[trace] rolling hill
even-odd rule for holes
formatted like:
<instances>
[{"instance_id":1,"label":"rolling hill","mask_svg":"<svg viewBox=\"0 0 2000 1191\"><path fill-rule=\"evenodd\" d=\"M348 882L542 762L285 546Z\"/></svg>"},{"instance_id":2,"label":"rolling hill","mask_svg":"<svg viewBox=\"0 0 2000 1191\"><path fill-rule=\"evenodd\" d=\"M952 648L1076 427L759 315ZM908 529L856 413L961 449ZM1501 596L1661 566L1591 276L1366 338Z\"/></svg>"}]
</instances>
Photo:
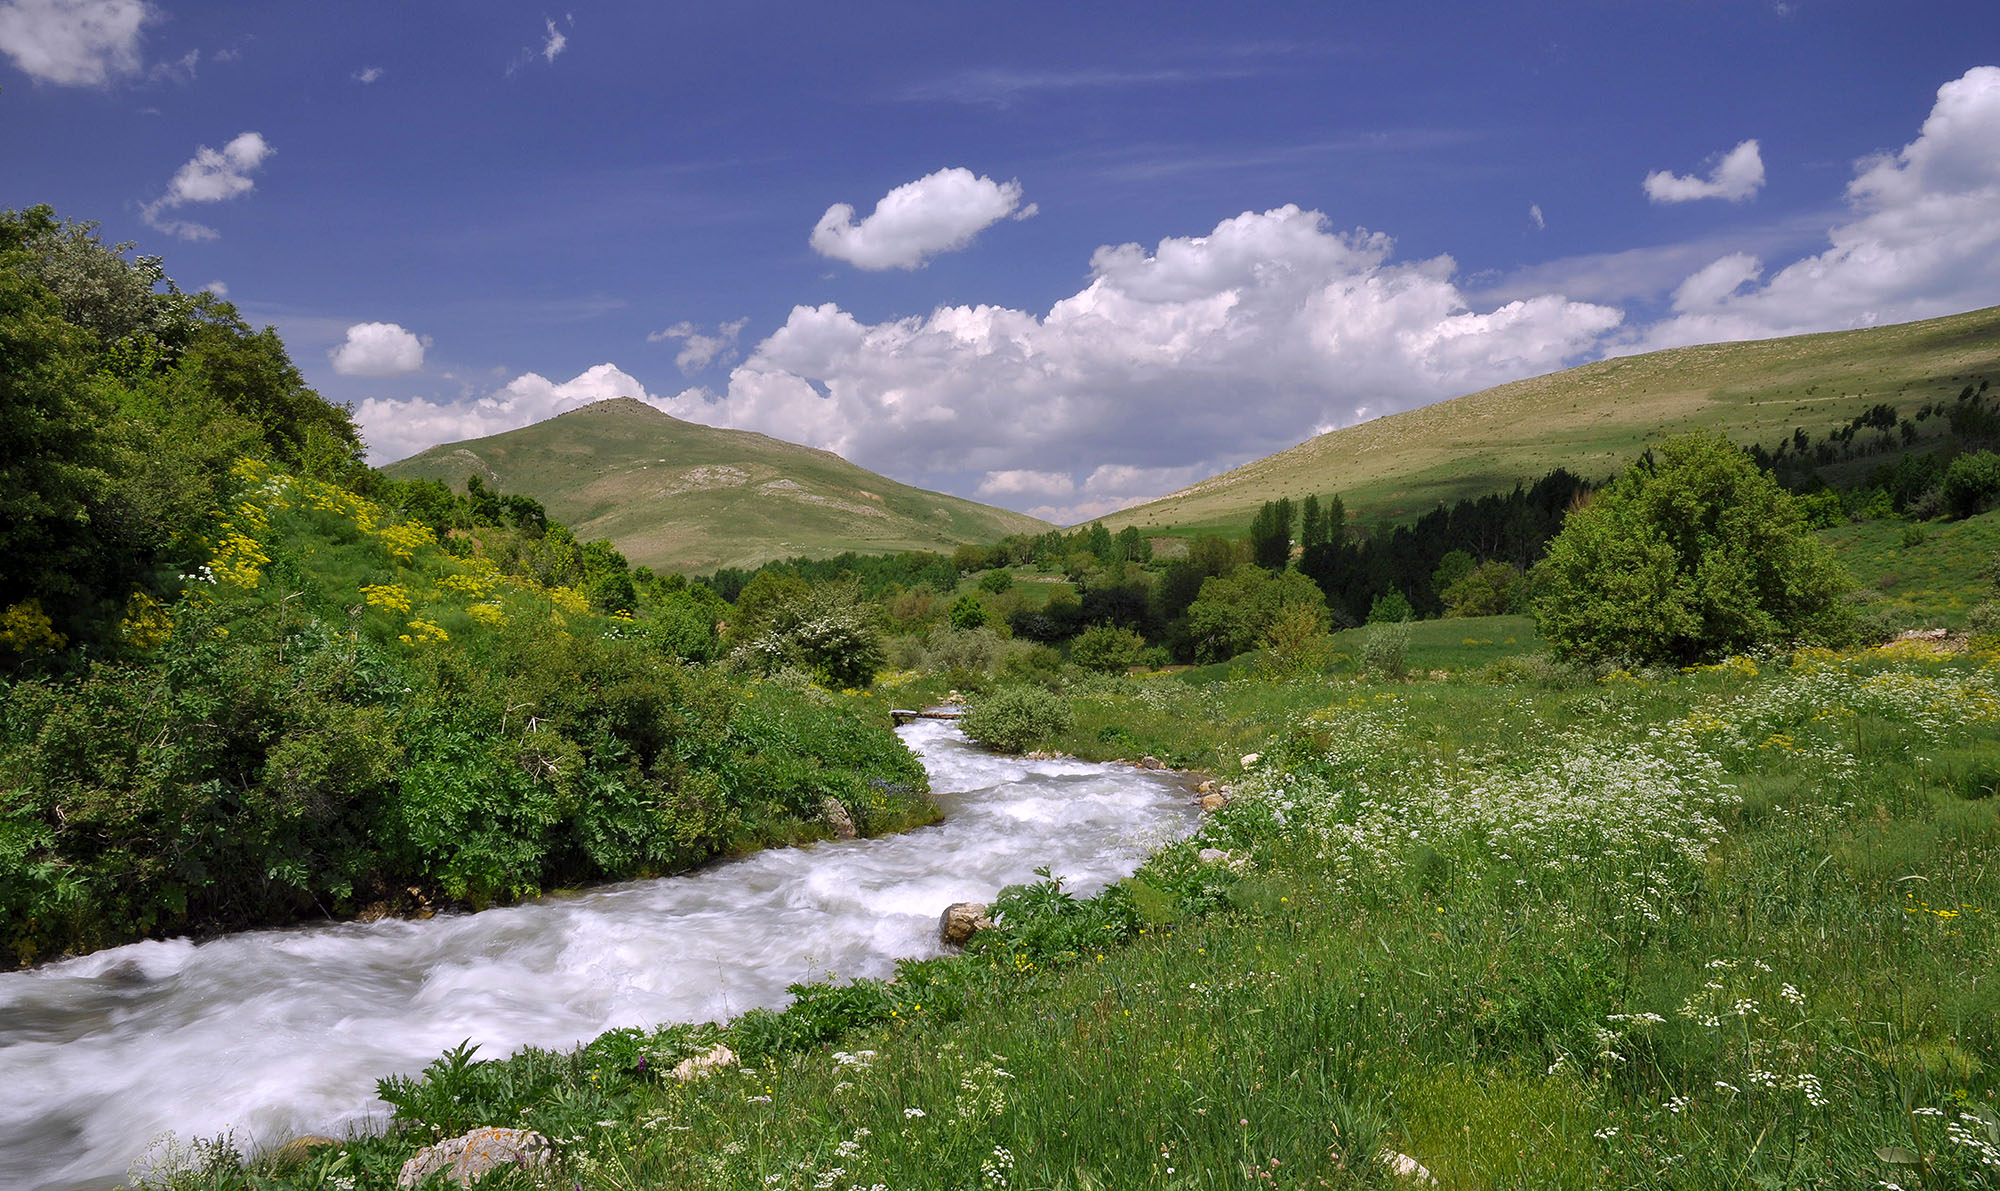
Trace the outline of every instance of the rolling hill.
<instances>
[{"instance_id":1,"label":"rolling hill","mask_svg":"<svg viewBox=\"0 0 2000 1191\"><path fill-rule=\"evenodd\" d=\"M2000 382L2000 306L1915 323L1776 339L1681 348L1603 361L1517 382L1335 431L1101 520L1114 531L1130 524L1148 532L1243 531L1261 503L1284 496L1340 494L1351 516L1366 522L1415 516L1441 503L1508 489L1560 466L1593 479L1615 474L1660 436L1693 429L1719 429L1741 444L1772 444L1799 426L1815 437L1877 403L1891 403L1901 414L1989 377Z\"/></svg>"},{"instance_id":2,"label":"rolling hill","mask_svg":"<svg viewBox=\"0 0 2000 1191\"><path fill-rule=\"evenodd\" d=\"M994 541L1013 532L1043 532L1053 527L1032 517L897 483L831 454L752 432L715 428L675 418L637 400L622 398L596 403L527 427L489 437L439 445L381 469L395 478L432 478L460 487L471 474L504 491L532 496L583 539L608 539L633 563L672 571L699 572L726 566L752 567L775 558L924 549L948 552L959 543Z\"/></svg>"}]
</instances>

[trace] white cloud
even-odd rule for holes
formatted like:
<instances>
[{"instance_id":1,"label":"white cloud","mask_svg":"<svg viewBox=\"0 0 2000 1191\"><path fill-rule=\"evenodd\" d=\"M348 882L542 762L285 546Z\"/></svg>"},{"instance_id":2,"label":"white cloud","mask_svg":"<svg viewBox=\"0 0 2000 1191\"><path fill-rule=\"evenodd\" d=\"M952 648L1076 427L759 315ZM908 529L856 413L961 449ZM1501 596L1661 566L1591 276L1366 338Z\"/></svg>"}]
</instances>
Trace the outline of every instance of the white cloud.
<instances>
[{"instance_id":1,"label":"white cloud","mask_svg":"<svg viewBox=\"0 0 2000 1191\"><path fill-rule=\"evenodd\" d=\"M683 397L671 407L682 417L757 430L839 452L862 465L1019 504L1072 497L1124 505L1300 440L1320 425L1339 425L1560 366L1596 348L1622 312L1544 293L1479 312L1468 308L1449 257L1398 263L1386 235L1331 232L1321 214L1290 206L1225 220L1206 235L1100 248L1086 287L1040 314L994 306L944 306L924 316L869 324L834 305L800 306L732 372L726 394L712 401Z\"/></svg>"},{"instance_id":2,"label":"white cloud","mask_svg":"<svg viewBox=\"0 0 2000 1191\"><path fill-rule=\"evenodd\" d=\"M1538 230L1545 230L1547 226L1543 211L1538 204L1531 204L1529 211L1530 219Z\"/></svg>"},{"instance_id":3,"label":"white cloud","mask_svg":"<svg viewBox=\"0 0 2000 1191\"><path fill-rule=\"evenodd\" d=\"M259 133L247 130L230 141L219 151L205 145L175 173L164 196L142 207L142 215L148 225L190 241L214 239L219 234L213 229L197 223L164 218L163 213L188 203L211 203L235 198L255 188L251 176L274 151Z\"/></svg>"},{"instance_id":4,"label":"white cloud","mask_svg":"<svg viewBox=\"0 0 2000 1191\"><path fill-rule=\"evenodd\" d=\"M553 18L545 18L545 36L539 46L532 45L523 48L513 61L507 65L505 73L510 77L539 57L550 65L566 49L568 37ZM565 14L564 24L573 25L573 14Z\"/></svg>"},{"instance_id":5,"label":"white cloud","mask_svg":"<svg viewBox=\"0 0 2000 1191\"><path fill-rule=\"evenodd\" d=\"M1757 140L1751 139L1742 142L1723 156L1705 180L1692 175L1677 175L1665 170L1649 173L1644 180L1643 187L1649 199L1656 203L1674 203L1713 198L1739 202L1749 199L1765 184L1765 173Z\"/></svg>"},{"instance_id":6,"label":"white cloud","mask_svg":"<svg viewBox=\"0 0 2000 1191\"><path fill-rule=\"evenodd\" d=\"M140 42L142 28L159 14L142 0L7 0L0 4L0 52L5 52L19 69L38 81L70 86L103 86L118 77L133 75L141 69Z\"/></svg>"},{"instance_id":7,"label":"white cloud","mask_svg":"<svg viewBox=\"0 0 2000 1191\"><path fill-rule=\"evenodd\" d=\"M385 73L385 69L378 66L368 66L356 70L351 77L355 81L364 85L372 84L380 79Z\"/></svg>"},{"instance_id":8,"label":"white cloud","mask_svg":"<svg viewBox=\"0 0 2000 1191\"><path fill-rule=\"evenodd\" d=\"M347 327L345 341L328 352L334 371L344 376L383 377L400 375L422 370L428 341L394 323L368 322Z\"/></svg>"},{"instance_id":9,"label":"white cloud","mask_svg":"<svg viewBox=\"0 0 2000 1191\"><path fill-rule=\"evenodd\" d=\"M1829 248L1780 269L1761 286L1743 288L1762 274L1762 264L1751 256L1725 256L1690 276L1675 293L1675 317L1649 329L1633 346L1643 350L1680 344L1776 336L1910 320L1991 305L2000 298L2000 67L1982 66L1942 86L1918 137L1899 151L1861 160L1845 192L1851 218L1828 231Z\"/></svg>"},{"instance_id":10,"label":"white cloud","mask_svg":"<svg viewBox=\"0 0 2000 1191\"><path fill-rule=\"evenodd\" d=\"M557 28L556 22L552 19L546 19L547 35L541 53L546 62L553 63L557 56L566 48L567 36Z\"/></svg>"},{"instance_id":11,"label":"white cloud","mask_svg":"<svg viewBox=\"0 0 2000 1191\"><path fill-rule=\"evenodd\" d=\"M356 408L356 417L370 446L370 458L378 463L400 459L437 444L487 436L535 423L593 402L627 396L664 409L667 403L647 392L640 382L608 362L591 367L570 380L558 383L532 372L517 377L492 394L470 402L446 404L423 398L367 398Z\"/></svg>"},{"instance_id":12,"label":"white cloud","mask_svg":"<svg viewBox=\"0 0 2000 1191\"><path fill-rule=\"evenodd\" d=\"M872 214L856 224L854 207L842 202L829 207L813 231L809 242L816 252L868 270L915 269L935 254L965 248L980 231L1010 215L1018 219L1031 217L1038 210L1034 204L1021 207L1022 188L1017 180L1000 183L955 166L893 188L878 202Z\"/></svg>"},{"instance_id":13,"label":"white cloud","mask_svg":"<svg viewBox=\"0 0 2000 1191\"><path fill-rule=\"evenodd\" d=\"M736 346L742 331L749 322L748 317L720 324L714 335L703 334L694 323L686 320L647 336L648 342L679 340L683 345L675 358L676 365L684 375L691 375L704 369L719 359L726 364L734 360Z\"/></svg>"},{"instance_id":14,"label":"white cloud","mask_svg":"<svg viewBox=\"0 0 2000 1191\"><path fill-rule=\"evenodd\" d=\"M218 298L226 299L230 290L227 284L220 280L214 280L203 287L204 290Z\"/></svg>"}]
</instances>

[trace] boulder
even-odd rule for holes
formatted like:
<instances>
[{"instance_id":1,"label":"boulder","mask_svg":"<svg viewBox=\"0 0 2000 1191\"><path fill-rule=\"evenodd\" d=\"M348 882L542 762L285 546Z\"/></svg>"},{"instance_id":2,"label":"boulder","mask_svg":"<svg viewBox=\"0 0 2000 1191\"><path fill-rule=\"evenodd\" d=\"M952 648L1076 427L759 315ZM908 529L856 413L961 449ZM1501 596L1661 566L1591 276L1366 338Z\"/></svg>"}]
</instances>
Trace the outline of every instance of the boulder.
<instances>
[{"instance_id":1,"label":"boulder","mask_svg":"<svg viewBox=\"0 0 2000 1191\"><path fill-rule=\"evenodd\" d=\"M738 1056L726 1045L718 1044L704 1054L682 1060L671 1071L671 1077L677 1080L686 1081L705 1076L717 1070L738 1065Z\"/></svg>"},{"instance_id":2,"label":"boulder","mask_svg":"<svg viewBox=\"0 0 2000 1191\"><path fill-rule=\"evenodd\" d=\"M1253 752L1242 756L1239 762L1241 768L1247 770L1255 768L1261 759L1261 754Z\"/></svg>"},{"instance_id":3,"label":"boulder","mask_svg":"<svg viewBox=\"0 0 2000 1191\"><path fill-rule=\"evenodd\" d=\"M1196 793L1200 795L1205 795L1217 792L1218 786L1214 780L1210 779L1199 783L1196 788Z\"/></svg>"},{"instance_id":4,"label":"boulder","mask_svg":"<svg viewBox=\"0 0 2000 1191\"><path fill-rule=\"evenodd\" d=\"M942 943L949 947L962 947L978 931L991 928L993 924L987 914L988 904L973 902L962 902L950 905L943 912L939 921L939 936Z\"/></svg>"},{"instance_id":5,"label":"boulder","mask_svg":"<svg viewBox=\"0 0 2000 1191\"><path fill-rule=\"evenodd\" d=\"M427 1178L441 1174L448 1180L463 1186L470 1186L492 1171L507 1166L540 1168L549 1162L552 1151L548 1139L536 1131L491 1127L483 1127L422 1149L401 1168L397 1180L397 1187L414 1187Z\"/></svg>"},{"instance_id":6,"label":"boulder","mask_svg":"<svg viewBox=\"0 0 2000 1191\"><path fill-rule=\"evenodd\" d=\"M1227 863L1231 858L1231 852L1215 848L1204 848L1198 851L1197 857L1200 862L1206 864Z\"/></svg>"},{"instance_id":7,"label":"boulder","mask_svg":"<svg viewBox=\"0 0 2000 1191\"><path fill-rule=\"evenodd\" d=\"M858 831L848 811L838 799L828 795L823 801L823 813L833 830L835 838L844 840L857 838Z\"/></svg>"},{"instance_id":8,"label":"boulder","mask_svg":"<svg viewBox=\"0 0 2000 1191\"><path fill-rule=\"evenodd\" d=\"M1147 754L1138 763L1139 768L1147 770L1160 770L1167 767L1157 758Z\"/></svg>"},{"instance_id":9,"label":"boulder","mask_svg":"<svg viewBox=\"0 0 2000 1191\"><path fill-rule=\"evenodd\" d=\"M1214 813L1226 805L1227 799L1222 793L1211 792L1203 795L1200 800L1201 810L1205 813Z\"/></svg>"}]
</instances>

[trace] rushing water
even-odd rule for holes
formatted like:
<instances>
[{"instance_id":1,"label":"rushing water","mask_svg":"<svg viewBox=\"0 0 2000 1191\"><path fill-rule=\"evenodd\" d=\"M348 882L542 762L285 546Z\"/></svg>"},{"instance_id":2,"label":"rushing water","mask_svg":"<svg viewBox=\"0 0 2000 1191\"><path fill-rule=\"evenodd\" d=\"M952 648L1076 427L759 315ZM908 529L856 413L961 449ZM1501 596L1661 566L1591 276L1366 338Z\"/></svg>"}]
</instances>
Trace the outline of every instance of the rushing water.
<instances>
[{"instance_id":1,"label":"rushing water","mask_svg":"<svg viewBox=\"0 0 2000 1191\"><path fill-rule=\"evenodd\" d=\"M752 1007L782 1005L788 984L815 978L889 976L898 958L936 953L937 915L952 901L983 900L1046 864L1083 892L1130 873L1150 849L1193 825L1186 789L1167 775L1072 761L1028 761L980 753L944 724L919 721L900 732L923 758L946 821L900 836L771 850L679 877L632 883L475 914L242 933L205 942L143 942L0 978L0 1188L107 1187L163 1131L199 1138L229 1131L248 1150L303 1134L381 1125L388 1109L373 1093L378 1076L416 1070L467 1037L491 1058L528 1046L568 1047L614 1027L727 1018Z\"/></svg>"}]
</instances>

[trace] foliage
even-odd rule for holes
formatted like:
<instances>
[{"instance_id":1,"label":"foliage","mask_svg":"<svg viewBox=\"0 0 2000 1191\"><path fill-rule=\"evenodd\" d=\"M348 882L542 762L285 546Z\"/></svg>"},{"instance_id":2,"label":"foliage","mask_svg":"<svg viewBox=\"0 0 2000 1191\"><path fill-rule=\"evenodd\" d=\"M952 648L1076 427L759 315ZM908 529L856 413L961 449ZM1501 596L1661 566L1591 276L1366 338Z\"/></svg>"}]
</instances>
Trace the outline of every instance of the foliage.
<instances>
[{"instance_id":1,"label":"foliage","mask_svg":"<svg viewBox=\"0 0 2000 1191\"><path fill-rule=\"evenodd\" d=\"M1405 622L1414 619L1415 611L1400 589L1393 589L1375 598L1371 605L1366 619L1368 624L1375 625Z\"/></svg>"},{"instance_id":2,"label":"foliage","mask_svg":"<svg viewBox=\"0 0 2000 1191\"><path fill-rule=\"evenodd\" d=\"M2000 497L2000 454L1990 451L1980 451L1960 455L1951 461L1942 478L1941 494L1944 507L1950 516L1961 519L1972 516L1991 508Z\"/></svg>"},{"instance_id":3,"label":"foliage","mask_svg":"<svg viewBox=\"0 0 2000 1191\"><path fill-rule=\"evenodd\" d=\"M1003 752L1017 753L1047 742L1069 727L1072 717L1067 700L1041 687L1025 685L1007 685L973 702L960 722L960 727L969 738Z\"/></svg>"},{"instance_id":4,"label":"foliage","mask_svg":"<svg viewBox=\"0 0 2000 1191\"><path fill-rule=\"evenodd\" d=\"M757 672L768 675L784 667L799 667L829 688L863 688L869 686L885 660L877 609L863 600L856 585L832 584L811 589L794 580L770 585L778 590L746 615L744 603L739 601L738 615L748 620L747 629L731 624L732 635L743 634L734 657ZM757 588L764 579L762 575L745 590L744 602L763 594Z\"/></svg>"},{"instance_id":5,"label":"foliage","mask_svg":"<svg viewBox=\"0 0 2000 1191\"><path fill-rule=\"evenodd\" d=\"M1538 570L1536 610L1542 633L1560 655L1576 659L1688 664L1785 641L1820 642L1840 640L1850 619L1840 597L1850 582L1829 551L1811 536L1793 500L1731 444L1718 436L1691 435L1667 440L1656 455L1634 466L1586 507L1574 512Z\"/></svg>"},{"instance_id":6,"label":"foliage","mask_svg":"<svg viewBox=\"0 0 2000 1191\"><path fill-rule=\"evenodd\" d=\"M1459 617L1499 615L1518 610L1519 597L1522 591L1522 574L1510 564L1496 560L1486 562L1466 571L1457 579L1438 590L1448 617Z\"/></svg>"},{"instance_id":7,"label":"foliage","mask_svg":"<svg viewBox=\"0 0 2000 1191\"><path fill-rule=\"evenodd\" d=\"M1244 567L1230 573L1206 579L1188 613L1187 634L1193 659L1200 662L1221 661L1262 645L1278 615L1286 608L1302 605L1319 622L1325 623L1326 603L1318 587L1299 572L1286 570L1275 575L1258 567Z\"/></svg>"},{"instance_id":8,"label":"foliage","mask_svg":"<svg viewBox=\"0 0 2000 1191\"><path fill-rule=\"evenodd\" d=\"M1294 678L1321 673L1331 661L1333 650L1332 638L1328 635L1328 619L1323 609L1301 602L1281 607L1268 626L1260 666L1263 672L1274 678Z\"/></svg>"},{"instance_id":9,"label":"foliage","mask_svg":"<svg viewBox=\"0 0 2000 1191\"><path fill-rule=\"evenodd\" d=\"M962 630L976 629L985 625L988 619L988 614L985 607L976 595L967 593L958 598L948 610L947 618L952 628Z\"/></svg>"},{"instance_id":10,"label":"foliage","mask_svg":"<svg viewBox=\"0 0 2000 1191\"><path fill-rule=\"evenodd\" d=\"M1071 642L1069 652L1070 661L1085 669L1105 673L1118 673L1143 662L1147 649L1145 639L1132 629L1111 625L1097 625L1085 630Z\"/></svg>"},{"instance_id":11,"label":"foliage","mask_svg":"<svg viewBox=\"0 0 2000 1191\"><path fill-rule=\"evenodd\" d=\"M1385 621L1373 623L1362 633L1361 664L1370 677L1388 681L1399 681L1407 675L1407 660L1411 636L1410 624L1406 621Z\"/></svg>"}]
</instances>

